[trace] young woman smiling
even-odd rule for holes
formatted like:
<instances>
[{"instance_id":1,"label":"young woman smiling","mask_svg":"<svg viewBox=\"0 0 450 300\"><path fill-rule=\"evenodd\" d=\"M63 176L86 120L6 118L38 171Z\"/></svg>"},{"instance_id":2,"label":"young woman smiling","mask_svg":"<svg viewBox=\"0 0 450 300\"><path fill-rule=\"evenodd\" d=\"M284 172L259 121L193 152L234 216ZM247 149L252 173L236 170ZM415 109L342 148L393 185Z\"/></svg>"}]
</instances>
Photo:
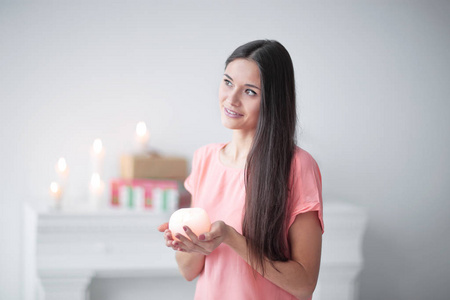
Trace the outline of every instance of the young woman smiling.
<instances>
[{"instance_id":1,"label":"young woman smiling","mask_svg":"<svg viewBox=\"0 0 450 300\"><path fill-rule=\"evenodd\" d=\"M173 240L167 224L161 225L159 229L164 235L166 245L176 250L176 259L181 273L188 281L198 277L195 299L311 299L319 273L323 229L322 184L320 171L316 162L310 154L295 144L296 114L295 82L293 66L289 53L278 41L257 40L238 47L227 60L224 74L219 90L219 99L222 125L232 130L231 142L206 145L195 152L190 176L185 181L186 188L192 195L192 207L203 207L208 213L212 222L211 230L197 236L186 226L185 230L190 239L178 234L179 241Z\"/></svg>"}]
</instances>

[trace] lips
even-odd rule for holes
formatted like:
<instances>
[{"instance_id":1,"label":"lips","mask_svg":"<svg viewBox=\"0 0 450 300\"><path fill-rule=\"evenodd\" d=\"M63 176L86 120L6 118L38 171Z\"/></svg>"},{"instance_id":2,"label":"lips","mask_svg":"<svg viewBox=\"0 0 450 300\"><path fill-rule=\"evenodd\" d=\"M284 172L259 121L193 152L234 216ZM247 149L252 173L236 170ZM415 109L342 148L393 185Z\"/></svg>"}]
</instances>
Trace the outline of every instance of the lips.
<instances>
[{"instance_id":1,"label":"lips","mask_svg":"<svg viewBox=\"0 0 450 300\"><path fill-rule=\"evenodd\" d=\"M236 112L225 107L224 106L224 111L225 115L226 115L232 118L238 118L243 116L243 115Z\"/></svg>"}]
</instances>

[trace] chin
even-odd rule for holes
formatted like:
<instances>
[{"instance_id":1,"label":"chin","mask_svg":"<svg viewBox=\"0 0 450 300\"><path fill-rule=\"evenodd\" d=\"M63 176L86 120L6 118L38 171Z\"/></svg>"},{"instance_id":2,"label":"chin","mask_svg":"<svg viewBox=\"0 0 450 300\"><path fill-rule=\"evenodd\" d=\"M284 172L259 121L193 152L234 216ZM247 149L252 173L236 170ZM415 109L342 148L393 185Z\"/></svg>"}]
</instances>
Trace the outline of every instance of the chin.
<instances>
[{"instance_id":1,"label":"chin","mask_svg":"<svg viewBox=\"0 0 450 300\"><path fill-rule=\"evenodd\" d=\"M225 128L234 130L237 129L241 129L237 126L232 124L229 124L231 123L223 120L222 119L222 124Z\"/></svg>"},{"instance_id":2,"label":"chin","mask_svg":"<svg viewBox=\"0 0 450 300\"><path fill-rule=\"evenodd\" d=\"M234 126L231 125L226 123L227 122L222 122L222 124L225 128L233 130L238 129L239 129L238 127Z\"/></svg>"}]
</instances>

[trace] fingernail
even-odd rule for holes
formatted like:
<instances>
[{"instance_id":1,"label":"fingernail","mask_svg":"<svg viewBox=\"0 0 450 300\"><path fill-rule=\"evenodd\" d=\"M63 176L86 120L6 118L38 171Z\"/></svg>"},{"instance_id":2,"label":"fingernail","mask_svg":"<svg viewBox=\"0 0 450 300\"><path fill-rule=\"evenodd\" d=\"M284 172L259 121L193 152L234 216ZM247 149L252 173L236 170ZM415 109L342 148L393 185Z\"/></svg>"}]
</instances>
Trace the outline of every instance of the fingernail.
<instances>
[{"instance_id":1,"label":"fingernail","mask_svg":"<svg viewBox=\"0 0 450 300\"><path fill-rule=\"evenodd\" d=\"M188 230L187 226L183 226L184 231L187 231Z\"/></svg>"},{"instance_id":2,"label":"fingernail","mask_svg":"<svg viewBox=\"0 0 450 300\"><path fill-rule=\"evenodd\" d=\"M174 236L178 239L182 236L179 234L177 234Z\"/></svg>"},{"instance_id":3,"label":"fingernail","mask_svg":"<svg viewBox=\"0 0 450 300\"><path fill-rule=\"evenodd\" d=\"M200 241L201 240L205 240L205 238L206 238L204 234L202 234L198 237Z\"/></svg>"}]
</instances>

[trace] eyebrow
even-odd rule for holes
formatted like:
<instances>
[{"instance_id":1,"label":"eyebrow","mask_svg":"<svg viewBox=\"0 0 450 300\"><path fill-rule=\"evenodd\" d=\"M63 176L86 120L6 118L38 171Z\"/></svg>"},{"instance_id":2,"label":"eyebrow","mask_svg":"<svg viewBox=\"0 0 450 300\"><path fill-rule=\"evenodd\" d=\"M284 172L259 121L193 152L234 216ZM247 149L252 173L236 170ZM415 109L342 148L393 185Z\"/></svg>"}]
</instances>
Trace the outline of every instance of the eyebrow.
<instances>
[{"instance_id":1,"label":"eyebrow","mask_svg":"<svg viewBox=\"0 0 450 300\"><path fill-rule=\"evenodd\" d=\"M260 88L252 84L245 84L245 86L247 86L255 88L259 90L260 90ZM225 73L223 74L228 78L233 81L232 77Z\"/></svg>"}]
</instances>

